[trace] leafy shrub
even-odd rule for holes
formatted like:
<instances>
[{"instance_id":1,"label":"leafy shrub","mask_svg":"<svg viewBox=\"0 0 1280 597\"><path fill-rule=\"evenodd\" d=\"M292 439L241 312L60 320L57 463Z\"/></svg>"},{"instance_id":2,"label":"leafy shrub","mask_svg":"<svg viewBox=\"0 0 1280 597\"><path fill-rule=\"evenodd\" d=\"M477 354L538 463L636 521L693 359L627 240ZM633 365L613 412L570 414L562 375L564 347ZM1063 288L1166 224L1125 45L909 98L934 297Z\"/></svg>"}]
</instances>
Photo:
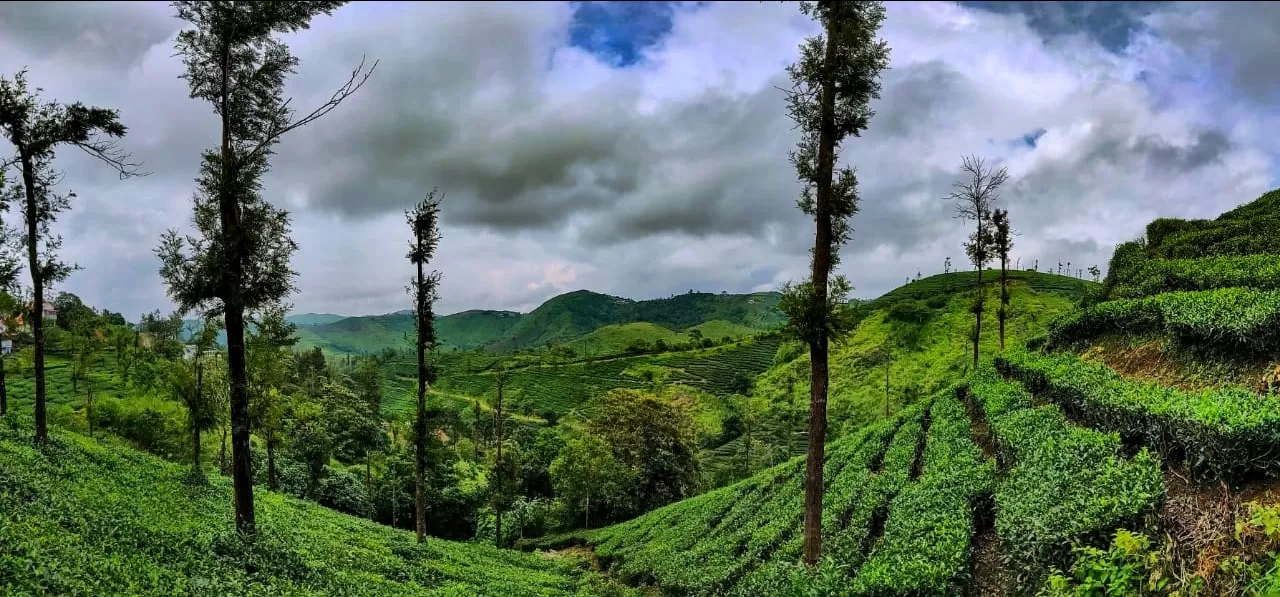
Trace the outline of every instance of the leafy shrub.
<instances>
[{"instance_id":1,"label":"leafy shrub","mask_svg":"<svg viewBox=\"0 0 1280 597\"><path fill-rule=\"evenodd\" d=\"M889 320L915 324L924 324L932 315L931 309L923 302L918 300L902 300L893 304L888 310L886 315Z\"/></svg>"},{"instance_id":2,"label":"leafy shrub","mask_svg":"<svg viewBox=\"0 0 1280 597\"><path fill-rule=\"evenodd\" d=\"M1070 576L1057 572L1051 575L1039 593L1040 597L1077 597L1113 595L1130 595L1141 596L1166 594L1170 579L1168 574L1160 574L1159 562L1148 537L1122 529L1116 532L1108 549L1086 546L1077 547L1076 551L1079 557L1071 568Z\"/></svg>"},{"instance_id":3,"label":"leafy shrub","mask_svg":"<svg viewBox=\"0 0 1280 597\"><path fill-rule=\"evenodd\" d=\"M1014 349L995 358L996 367L1023 382L1030 390L1053 400L1090 425L1119 432L1122 437L1142 442L1175 461L1184 460L1194 476L1201 479L1232 478L1251 472L1280 473L1280 410L1275 408L1274 399L1236 387L1190 392L1122 378L1106 366L1082 361L1072 356L1035 354Z\"/></svg>"}]
</instances>

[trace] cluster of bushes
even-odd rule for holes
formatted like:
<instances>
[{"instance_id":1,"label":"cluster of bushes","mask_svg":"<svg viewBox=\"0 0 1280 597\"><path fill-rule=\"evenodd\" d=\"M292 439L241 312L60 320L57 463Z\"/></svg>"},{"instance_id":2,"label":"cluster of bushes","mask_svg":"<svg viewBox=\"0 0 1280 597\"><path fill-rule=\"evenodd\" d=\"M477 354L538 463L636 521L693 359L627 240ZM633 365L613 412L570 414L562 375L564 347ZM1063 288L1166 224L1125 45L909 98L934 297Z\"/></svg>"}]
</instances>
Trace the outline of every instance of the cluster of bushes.
<instances>
[{"instance_id":1,"label":"cluster of bushes","mask_svg":"<svg viewBox=\"0 0 1280 597\"><path fill-rule=\"evenodd\" d=\"M1093 338L1103 333L1116 331L1134 333L1163 331L1185 342L1208 345L1229 349L1268 349L1280 346L1280 291L1264 291L1245 288L1223 288L1214 290L1195 292L1172 292L1146 298L1108 301L1083 309L1055 322L1050 331L1050 342L1061 344Z\"/></svg>"},{"instance_id":2,"label":"cluster of bushes","mask_svg":"<svg viewBox=\"0 0 1280 597\"><path fill-rule=\"evenodd\" d=\"M1154 448L1171 461L1184 461L1194 476L1200 479L1233 478L1250 473L1280 473L1280 409L1276 409L1273 398L1237 388L1226 388L1189 392L1144 382L1125 380L1106 366L1082 361L1072 356L1038 354L1022 351L1011 351L995 358L996 366L1004 373L1020 380L1034 393L1050 398L1076 417L1090 425L1118 432L1124 438L1134 440Z\"/></svg>"}]
</instances>

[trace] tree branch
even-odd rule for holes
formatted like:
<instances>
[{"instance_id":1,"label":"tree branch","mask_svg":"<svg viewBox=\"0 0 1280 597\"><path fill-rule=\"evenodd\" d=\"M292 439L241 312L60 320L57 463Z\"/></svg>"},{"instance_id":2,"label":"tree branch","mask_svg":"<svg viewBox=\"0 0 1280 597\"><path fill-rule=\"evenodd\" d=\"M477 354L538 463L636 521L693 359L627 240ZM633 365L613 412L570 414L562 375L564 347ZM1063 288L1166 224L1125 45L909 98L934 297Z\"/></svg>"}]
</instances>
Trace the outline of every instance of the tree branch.
<instances>
[{"instance_id":1,"label":"tree branch","mask_svg":"<svg viewBox=\"0 0 1280 597\"><path fill-rule=\"evenodd\" d=\"M249 157L258 155L275 141L286 133L311 123L329 113L363 86L370 78L380 61L375 61L366 72L364 68L366 60L363 56L361 62L352 72L348 80L333 93L329 99L304 117L288 123L279 128L268 131L259 142L249 153ZM278 114L284 120L288 113L288 106L292 97L281 105Z\"/></svg>"},{"instance_id":2,"label":"tree branch","mask_svg":"<svg viewBox=\"0 0 1280 597\"><path fill-rule=\"evenodd\" d=\"M94 138L84 142L73 144L89 155L107 164L117 171L121 180L130 178L147 176L152 173L140 171L141 164L130 162L131 155L123 151L114 141L98 138Z\"/></svg>"}]
</instances>

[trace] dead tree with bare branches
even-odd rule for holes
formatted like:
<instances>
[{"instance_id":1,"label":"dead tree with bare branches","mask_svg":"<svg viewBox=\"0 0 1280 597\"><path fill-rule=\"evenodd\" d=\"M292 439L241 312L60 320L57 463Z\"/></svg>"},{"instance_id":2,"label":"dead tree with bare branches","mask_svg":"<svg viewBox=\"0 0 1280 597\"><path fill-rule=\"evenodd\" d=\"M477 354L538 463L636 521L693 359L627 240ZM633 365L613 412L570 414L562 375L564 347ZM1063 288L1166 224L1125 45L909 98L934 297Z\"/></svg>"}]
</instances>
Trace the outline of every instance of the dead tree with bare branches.
<instances>
[{"instance_id":1,"label":"dead tree with bare branches","mask_svg":"<svg viewBox=\"0 0 1280 597\"><path fill-rule=\"evenodd\" d=\"M961 169L968 179L954 183L952 192L944 198L955 203L955 217L964 221L973 220L977 225L964 246L966 253L977 270L976 295L972 308L975 318L975 324L972 335L973 367L977 370L979 359L979 350L985 294L983 283L983 269L991 259L995 241L995 231L992 225L992 211L1001 186L1008 180L1007 168L1003 167L996 169L987 166L982 158L975 156L964 156Z\"/></svg>"}]
</instances>

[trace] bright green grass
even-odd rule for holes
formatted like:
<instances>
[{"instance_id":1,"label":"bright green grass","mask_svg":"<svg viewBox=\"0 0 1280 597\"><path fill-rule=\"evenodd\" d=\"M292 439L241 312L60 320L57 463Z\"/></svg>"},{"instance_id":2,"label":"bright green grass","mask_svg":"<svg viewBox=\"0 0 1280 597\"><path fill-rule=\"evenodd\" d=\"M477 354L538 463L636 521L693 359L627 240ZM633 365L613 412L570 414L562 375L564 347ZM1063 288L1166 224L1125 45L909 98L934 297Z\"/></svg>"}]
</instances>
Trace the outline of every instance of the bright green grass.
<instances>
[{"instance_id":1,"label":"bright green grass","mask_svg":"<svg viewBox=\"0 0 1280 597\"><path fill-rule=\"evenodd\" d=\"M736 338L752 335L760 331L748 326L723 320L711 320L688 328L682 336L687 339L687 333L693 330L698 330L704 338L711 338L719 340L725 337Z\"/></svg>"},{"instance_id":2,"label":"bright green grass","mask_svg":"<svg viewBox=\"0 0 1280 597\"><path fill-rule=\"evenodd\" d=\"M629 323L605 326L565 344L579 355L620 355L636 341L642 341L651 345L660 340L668 344L688 342L688 336L654 323L644 322Z\"/></svg>"},{"instance_id":3,"label":"bright green grass","mask_svg":"<svg viewBox=\"0 0 1280 597\"><path fill-rule=\"evenodd\" d=\"M972 292L956 292L942 295L946 300L921 329L919 347L896 350L890 370L890 410L896 414L906 403L905 385L911 384L918 388L917 396L927 396L962 379L971 366L972 352L968 337L974 318L968 310L972 302ZM884 310L876 310L864 318L850 338L834 346L830 359L831 378L828 408L834 433L849 432L883 416L885 397L884 367L871 364L866 357L878 347L895 337L894 323L885 320ZM1071 299L1057 291L1039 291L1020 281L1011 285L1010 317L1006 324L1006 346L1017 346L1027 339L1044 333L1050 321L1073 308ZM771 369L756 380L756 392L776 403L783 402L789 375L798 379L794 391L804 404L808 393L809 358L805 350L800 357L789 363ZM983 355L995 354L999 346L996 314L999 288L992 284L988 289L980 349ZM1045 274L1030 277L1044 284L1056 282L1068 287L1083 281ZM931 278L902 288L928 282Z\"/></svg>"},{"instance_id":4,"label":"bright green grass","mask_svg":"<svg viewBox=\"0 0 1280 597\"><path fill-rule=\"evenodd\" d=\"M259 538L251 550L234 538L229 482L215 477L207 488L187 485L188 469L127 448L106 447L77 434L53 430L53 445L40 451L31 446L28 421L11 414L0 421L0 539L0 584L8 595L502 595L566 595L595 593L587 587L602 581L565 560L503 550L484 545L433 540L418 545L411 534L332 511L313 504L265 491L256 491Z\"/></svg>"}]
</instances>

